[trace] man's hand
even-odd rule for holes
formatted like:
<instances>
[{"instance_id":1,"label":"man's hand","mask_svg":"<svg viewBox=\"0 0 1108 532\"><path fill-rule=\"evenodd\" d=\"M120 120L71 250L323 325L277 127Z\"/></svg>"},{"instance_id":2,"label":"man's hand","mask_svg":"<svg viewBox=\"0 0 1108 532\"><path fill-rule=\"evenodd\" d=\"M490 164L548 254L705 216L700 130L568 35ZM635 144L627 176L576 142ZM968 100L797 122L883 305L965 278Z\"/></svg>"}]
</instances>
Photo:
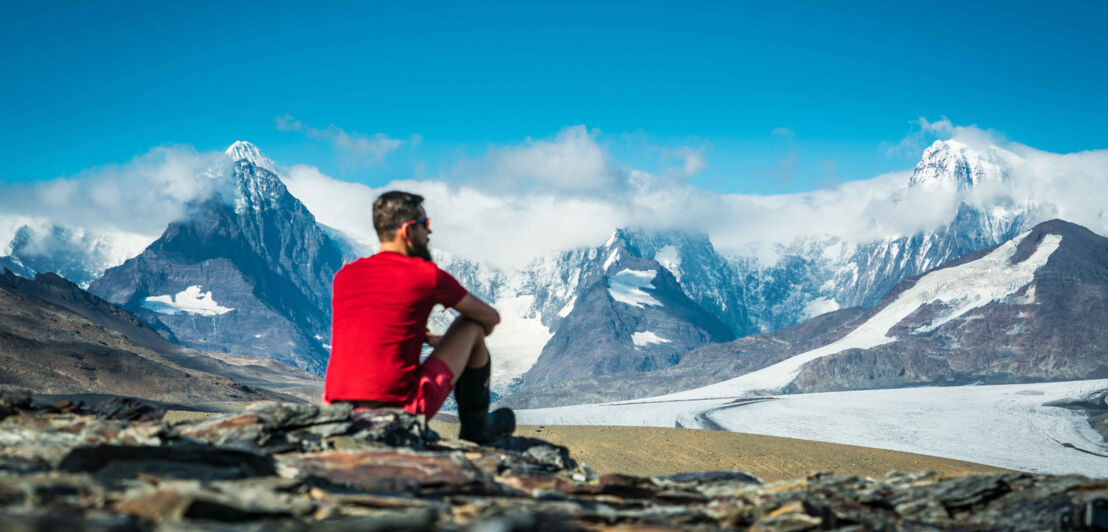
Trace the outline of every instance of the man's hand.
<instances>
[{"instance_id":1,"label":"man's hand","mask_svg":"<svg viewBox=\"0 0 1108 532\"><path fill-rule=\"evenodd\" d=\"M439 335L433 334L427 329L425 339L425 343L432 347L436 347L439 343L443 335Z\"/></svg>"}]
</instances>

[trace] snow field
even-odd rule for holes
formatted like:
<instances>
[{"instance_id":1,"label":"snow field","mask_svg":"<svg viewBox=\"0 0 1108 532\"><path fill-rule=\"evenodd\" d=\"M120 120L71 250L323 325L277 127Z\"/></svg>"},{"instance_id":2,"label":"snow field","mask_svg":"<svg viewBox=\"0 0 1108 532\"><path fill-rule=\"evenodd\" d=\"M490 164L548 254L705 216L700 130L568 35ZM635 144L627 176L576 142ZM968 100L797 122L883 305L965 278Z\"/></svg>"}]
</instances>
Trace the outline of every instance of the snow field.
<instances>
[{"instance_id":1,"label":"snow field","mask_svg":"<svg viewBox=\"0 0 1108 532\"><path fill-rule=\"evenodd\" d=\"M1108 388L1108 379L1098 380L1006 385L910 388L770 396L736 405L732 398L681 400L646 399L637 401L516 411L519 424L560 424L714 428L737 432L796 438L939 456L1031 472L1055 474L1076 473L1096 477L1108 477L1108 445L1089 425L1084 412L1044 404L1049 402L1092 398Z\"/></svg>"},{"instance_id":2,"label":"snow field","mask_svg":"<svg viewBox=\"0 0 1108 532\"><path fill-rule=\"evenodd\" d=\"M902 451L963 460L1036 473L1065 474L1073 473L1108 478L1108 445L1088 423L1083 412L1044 404L1052 401L1082 398L1108 388L1108 380L1013 385L933 387L777 396L772 400L719 409L705 416L728 431L781 436ZM1068 448L1063 444L1070 444L1086 451Z\"/></svg>"},{"instance_id":3,"label":"snow field","mask_svg":"<svg viewBox=\"0 0 1108 532\"><path fill-rule=\"evenodd\" d=\"M652 270L643 271L628 269L624 269L608 278L609 292L612 298L616 301L640 308L647 306L663 306L660 302L642 289L653 288L652 281L658 273Z\"/></svg>"}]
</instances>

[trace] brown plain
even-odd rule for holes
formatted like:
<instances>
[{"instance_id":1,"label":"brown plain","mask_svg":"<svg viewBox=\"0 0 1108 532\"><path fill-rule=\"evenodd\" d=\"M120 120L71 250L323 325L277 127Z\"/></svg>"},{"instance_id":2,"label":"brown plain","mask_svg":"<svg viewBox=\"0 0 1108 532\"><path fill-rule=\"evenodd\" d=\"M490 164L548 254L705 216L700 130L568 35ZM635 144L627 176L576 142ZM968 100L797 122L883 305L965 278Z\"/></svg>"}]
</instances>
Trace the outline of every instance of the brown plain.
<instances>
[{"instance_id":1,"label":"brown plain","mask_svg":"<svg viewBox=\"0 0 1108 532\"><path fill-rule=\"evenodd\" d=\"M816 473L827 472L860 477L880 477L891 471L934 471L949 475L1004 472L1009 470L968 462L908 453L779 437L715 431L669 428L601 426L545 426L520 426L514 435L541 439L567 447L575 460L585 463L598 474L619 473L637 476L650 476L699 471L731 470L749 473L767 482L803 478ZM432 421L430 427L446 438L457 437L457 423Z\"/></svg>"}]
</instances>

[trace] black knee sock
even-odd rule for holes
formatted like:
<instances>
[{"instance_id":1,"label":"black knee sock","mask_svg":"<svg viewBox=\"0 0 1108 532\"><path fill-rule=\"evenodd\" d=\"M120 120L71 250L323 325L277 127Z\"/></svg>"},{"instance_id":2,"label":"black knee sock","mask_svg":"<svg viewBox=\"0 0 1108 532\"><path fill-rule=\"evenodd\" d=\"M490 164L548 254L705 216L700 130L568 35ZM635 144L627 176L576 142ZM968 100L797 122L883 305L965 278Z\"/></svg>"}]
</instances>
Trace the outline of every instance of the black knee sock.
<instances>
[{"instance_id":1,"label":"black knee sock","mask_svg":"<svg viewBox=\"0 0 1108 532\"><path fill-rule=\"evenodd\" d=\"M480 368L466 367L456 383L454 391L459 413L464 412L478 412L487 413L490 403L489 381L491 370L491 360Z\"/></svg>"},{"instance_id":2,"label":"black knee sock","mask_svg":"<svg viewBox=\"0 0 1108 532\"><path fill-rule=\"evenodd\" d=\"M476 368L466 367L455 385L455 399L458 405L458 415L460 423L459 438L480 444L484 444L512 434L515 429L515 415L510 409L502 408L490 413L490 393L489 384L491 369L491 360L482 367Z\"/></svg>"}]
</instances>

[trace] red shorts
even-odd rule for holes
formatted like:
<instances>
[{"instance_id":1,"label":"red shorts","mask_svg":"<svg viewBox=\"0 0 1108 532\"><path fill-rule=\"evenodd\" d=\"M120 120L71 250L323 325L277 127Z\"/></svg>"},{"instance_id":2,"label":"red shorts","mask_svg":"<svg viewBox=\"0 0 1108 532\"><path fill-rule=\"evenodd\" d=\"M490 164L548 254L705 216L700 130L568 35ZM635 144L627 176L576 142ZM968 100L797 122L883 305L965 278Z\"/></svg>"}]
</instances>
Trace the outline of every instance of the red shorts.
<instances>
[{"instance_id":1,"label":"red shorts","mask_svg":"<svg viewBox=\"0 0 1108 532\"><path fill-rule=\"evenodd\" d=\"M453 390L453 372L445 362L435 358L428 358L421 364L418 374L417 386L411 397L404 401L394 402L339 400L333 402L348 402L354 404L356 411L382 407L390 407L401 408L406 411L415 414L423 414L428 421L435 415Z\"/></svg>"},{"instance_id":2,"label":"red shorts","mask_svg":"<svg viewBox=\"0 0 1108 532\"><path fill-rule=\"evenodd\" d=\"M402 409L414 414L423 414L428 421L438 412L454 388L453 381L454 376L452 371L446 363L436 358L428 358L421 364L417 386L414 395L401 405Z\"/></svg>"}]
</instances>

